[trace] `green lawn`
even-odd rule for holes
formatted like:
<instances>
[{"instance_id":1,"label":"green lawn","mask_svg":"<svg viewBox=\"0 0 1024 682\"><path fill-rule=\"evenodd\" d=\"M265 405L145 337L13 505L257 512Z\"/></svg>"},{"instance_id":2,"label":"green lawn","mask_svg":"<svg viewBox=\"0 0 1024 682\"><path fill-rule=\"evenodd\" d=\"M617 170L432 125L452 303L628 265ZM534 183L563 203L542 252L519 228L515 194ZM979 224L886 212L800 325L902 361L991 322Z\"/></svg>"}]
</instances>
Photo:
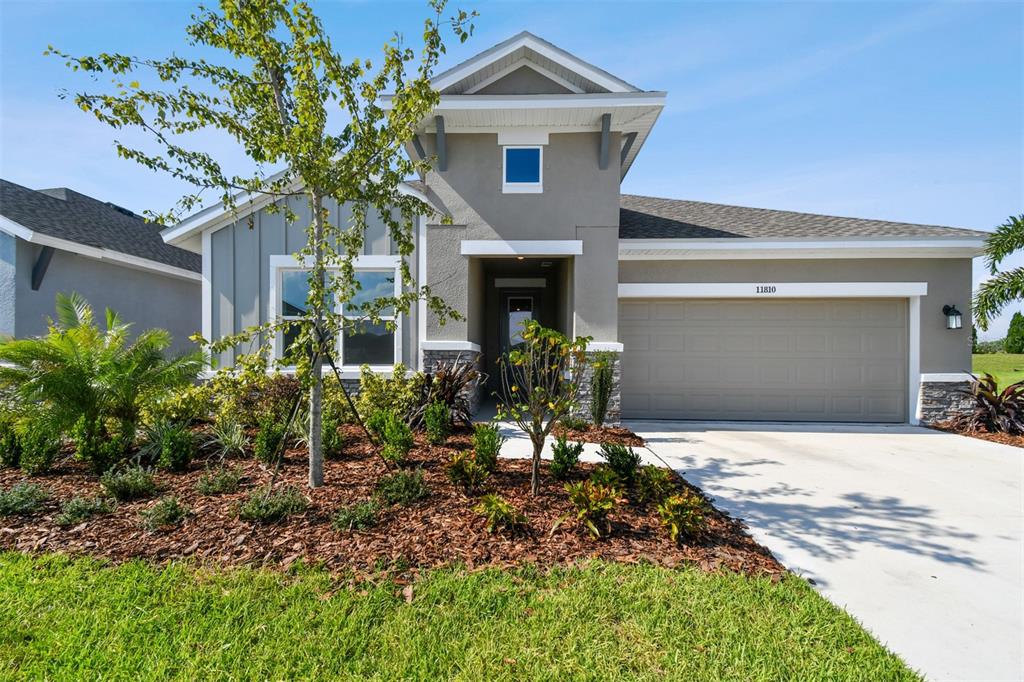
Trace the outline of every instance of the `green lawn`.
<instances>
[{"instance_id":1,"label":"green lawn","mask_svg":"<svg viewBox=\"0 0 1024 682\"><path fill-rule=\"evenodd\" d=\"M181 565L159 568L138 562L111 568L92 560L0 554L0 677L8 679L473 679L528 679L831 680L914 680L919 679L856 624L800 579L768 580L681 570L599 563L545 573L534 570L466 572L453 569L432 572L414 582L410 604L397 585L386 581L349 588L312 569L290 575L247 569L213 572Z\"/></svg>"},{"instance_id":2,"label":"green lawn","mask_svg":"<svg viewBox=\"0 0 1024 682\"><path fill-rule=\"evenodd\" d=\"M1015 354L997 353L995 354L976 354L972 356L973 370L975 374L987 372L995 376L1000 386L1005 386L1012 383L1024 380L1024 354Z\"/></svg>"}]
</instances>

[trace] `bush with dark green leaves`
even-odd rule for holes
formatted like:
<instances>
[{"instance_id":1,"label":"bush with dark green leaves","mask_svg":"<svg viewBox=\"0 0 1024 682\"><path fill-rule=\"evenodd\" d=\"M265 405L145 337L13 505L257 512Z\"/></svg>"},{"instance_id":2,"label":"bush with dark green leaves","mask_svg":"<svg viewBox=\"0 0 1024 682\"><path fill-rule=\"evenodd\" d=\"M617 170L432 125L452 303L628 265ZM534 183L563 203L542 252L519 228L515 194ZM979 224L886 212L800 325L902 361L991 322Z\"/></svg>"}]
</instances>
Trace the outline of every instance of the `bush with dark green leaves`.
<instances>
[{"instance_id":1,"label":"bush with dark green leaves","mask_svg":"<svg viewBox=\"0 0 1024 682\"><path fill-rule=\"evenodd\" d=\"M414 444L414 439L412 431L402 418L396 412L389 410L383 410L372 414L367 427L380 439L382 446L381 456L386 460L400 466L404 465L408 454Z\"/></svg>"},{"instance_id":2,"label":"bush with dark green leaves","mask_svg":"<svg viewBox=\"0 0 1024 682\"><path fill-rule=\"evenodd\" d=\"M200 476L196 484L196 489L200 494L208 496L235 493L239 488L243 475L240 470L229 467L222 467L209 471Z\"/></svg>"},{"instance_id":3,"label":"bush with dark green leaves","mask_svg":"<svg viewBox=\"0 0 1024 682\"><path fill-rule=\"evenodd\" d=\"M659 503L669 496L677 489L677 476L668 469L652 465L647 465L639 468L637 472L635 489L632 497L638 504Z\"/></svg>"},{"instance_id":4,"label":"bush with dark green leaves","mask_svg":"<svg viewBox=\"0 0 1024 682\"><path fill-rule=\"evenodd\" d=\"M163 530L167 530L180 525L191 512L189 508L181 503L177 497L169 496L161 499L152 506L139 512L145 528L152 532Z\"/></svg>"},{"instance_id":5,"label":"bush with dark green leaves","mask_svg":"<svg viewBox=\"0 0 1024 682\"><path fill-rule=\"evenodd\" d=\"M116 504L111 500L101 497L95 497L89 498L80 496L76 496L62 504L60 512L55 519L56 523L63 527L75 526L96 516L108 514L115 510Z\"/></svg>"},{"instance_id":6,"label":"bush with dark green leaves","mask_svg":"<svg viewBox=\"0 0 1024 682\"><path fill-rule=\"evenodd\" d=\"M616 360L616 354L611 352L599 352L592 358L592 373L590 386L591 390L590 405L590 412L593 424L597 426L603 426L612 390L614 364Z\"/></svg>"},{"instance_id":7,"label":"bush with dark green leaves","mask_svg":"<svg viewBox=\"0 0 1024 682\"><path fill-rule=\"evenodd\" d=\"M376 525L378 520L378 504L373 500L368 500L339 508L332 519L332 525L334 529L342 532L367 529Z\"/></svg>"},{"instance_id":8,"label":"bush with dark green leaves","mask_svg":"<svg viewBox=\"0 0 1024 682\"><path fill-rule=\"evenodd\" d=\"M125 502L152 497L158 491L158 487L151 473L141 466L136 466L117 471L113 470L107 472L100 478L100 483L107 494L119 502Z\"/></svg>"},{"instance_id":9,"label":"bush with dark green leaves","mask_svg":"<svg viewBox=\"0 0 1024 682\"><path fill-rule=\"evenodd\" d=\"M17 515L22 516L30 515L40 511L44 504L50 497L49 493L41 486L37 484L23 482L17 484L6 490L0 490L0 517Z\"/></svg>"},{"instance_id":10,"label":"bush with dark green leaves","mask_svg":"<svg viewBox=\"0 0 1024 682\"><path fill-rule=\"evenodd\" d=\"M191 430L183 423L167 425L161 434L159 458L157 464L161 468L177 472L183 472L187 470L193 458L195 443Z\"/></svg>"},{"instance_id":11,"label":"bush with dark green leaves","mask_svg":"<svg viewBox=\"0 0 1024 682\"><path fill-rule=\"evenodd\" d=\"M612 488L621 492L624 487L623 482L619 475L606 464L600 464L593 469L589 479L594 484Z\"/></svg>"},{"instance_id":12,"label":"bush with dark green leaves","mask_svg":"<svg viewBox=\"0 0 1024 682\"><path fill-rule=\"evenodd\" d=\"M682 538L692 538L698 536L706 526L706 507L704 502L697 494L688 491L669 496L658 507L658 512L663 526L668 530L670 538L675 542L679 542Z\"/></svg>"},{"instance_id":13,"label":"bush with dark green leaves","mask_svg":"<svg viewBox=\"0 0 1024 682\"><path fill-rule=\"evenodd\" d=\"M340 428L344 422L337 411L325 409L323 414L322 427L322 447L325 457L332 458L340 457L343 453L344 439L342 432Z\"/></svg>"},{"instance_id":14,"label":"bush with dark green leaves","mask_svg":"<svg viewBox=\"0 0 1024 682\"><path fill-rule=\"evenodd\" d=\"M1006 336L1004 340L1004 349L1006 353L1015 354L1019 354L1024 353L1024 315L1020 312L1016 312L1011 319Z\"/></svg>"},{"instance_id":15,"label":"bush with dark green leaves","mask_svg":"<svg viewBox=\"0 0 1024 682\"><path fill-rule=\"evenodd\" d=\"M570 443L563 437L558 437L552 447L553 459L549 467L552 475L557 480L563 481L568 479L577 466L584 447L583 443L579 442Z\"/></svg>"},{"instance_id":16,"label":"bush with dark green leaves","mask_svg":"<svg viewBox=\"0 0 1024 682\"><path fill-rule=\"evenodd\" d=\"M426 409L424 415L424 422L426 434L428 442L435 445L439 445L446 442L450 434L451 428L451 414L447 405L441 402L432 402Z\"/></svg>"},{"instance_id":17,"label":"bush with dark green leaves","mask_svg":"<svg viewBox=\"0 0 1024 682\"><path fill-rule=\"evenodd\" d=\"M265 415L259 419L258 428L253 447L255 457L262 462L269 464L275 463L279 457L283 446L287 431L285 422L272 415Z\"/></svg>"},{"instance_id":18,"label":"bush with dark green leaves","mask_svg":"<svg viewBox=\"0 0 1024 682\"><path fill-rule=\"evenodd\" d=\"M474 426L473 447L477 463L490 473L494 473L497 468L497 463L501 448L506 439L501 434L497 426L491 424L481 423Z\"/></svg>"},{"instance_id":19,"label":"bush with dark green leaves","mask_svg":"<svg viewBox=\"0 0 1024 682\"><path fill-rule=\"evenodd\" d=\"M560 425L567 430L572 431L586 431L590 424L582 417L571 415L564 415L559 421Z\"/></svg>"},{"instance_id":20,"label":"bush with dark green leaves","mask_svg":"<svg viewBox=\"0 0 1024 682\"><path fill-rule=\"evenodd\" d=\"M470 451L458 451L452 457L447 468L447 474L452 483L460 488L468 495L478 494L483 488L490 474L487 468L479 462L475 453Z\"/></svg>"},{"instance_id":21,"label":"bush with dark green leaves","mask_svg":"<svg viewBox=\"0 0 1024 682\"><path fill-rule=\"evenodd\" d=\"M24 428L19 437L20 448L19 465L23 472L31 476L40 474L49 470L52 466L60 452L61 446L61 439L42 424L30 424Z\"/></svg>"},{"instance_id":22,"label":"bush with dark green leaves","mask_svg":"<svg viewBox=\"0 0 1024 682\"><path fill-rule=\"evenodd\" d=\"M422 470L418 469L412 471L405 470L381 477L376 487L376 495L383 502L390 505L410 505L428 496L429 490L425 482Z\"/></svg>"},{"instance_id":23,"label":"bush with dark green leaves","mask_svg":"<svg viewBox=\"0 0 1024 682\"><path fill-rule=\"evenodd\" d=\"M624 486L631 489L635 483L636 473L641 461L641 456L630 447L616 443L603 443L599 454L607 463L609 467L619 478Z\"/></svg>"},{"instance_id":24,"label":"bush with dark green leaves","mask_svg":"<svg viewBox=\"0 0 1024 682\"><path fill-rule=\"evenodd\" d=\"M21 446L16 426L17 422L16 417L11 411L0 409L0 467L15 467L19 466Z\"/></svg>"},{"instance_id":25,"label":"bush with dark green leaves","mask_svg":"<svg viewBox=\"0 0 1024 682\"><path fill-rule=\"evenodd\" d=\"M309 501L301 490L293 486L288 486L268 493L265 487L252 491L248 497L239 507L239 517L244 520L262 523L274 523L293 515L300 514L309 507Z\"/></svg>"},{"instance_id":26,"label":"bush with dark green leaves","mask_svg":"<svg viewBox=\"0 0 1024 682\"><path fill-rule=\"evenodd\" d=\"M525 529L528 519L515 506L500 496L495 494L483 495L478 504L474 507L474 511L484 517L488 532L492 533L498 530L509 532L517 532Z\"/></svg>"},{"instance_id":27,"label":"bush with dark green leaves","mask_svg":"<svg viewBox=\"0 0 1024 682\"><path fill-rule=\"evenodd\" d=\"M77 459L87 462L95 473L102 474L122 462L127 456L131 445L130 438L121 431L108 429L106 421L103 417L90 418L83 414L71 428L70 437L75 447L75 455Z\"/></svg>"}]
</instances>

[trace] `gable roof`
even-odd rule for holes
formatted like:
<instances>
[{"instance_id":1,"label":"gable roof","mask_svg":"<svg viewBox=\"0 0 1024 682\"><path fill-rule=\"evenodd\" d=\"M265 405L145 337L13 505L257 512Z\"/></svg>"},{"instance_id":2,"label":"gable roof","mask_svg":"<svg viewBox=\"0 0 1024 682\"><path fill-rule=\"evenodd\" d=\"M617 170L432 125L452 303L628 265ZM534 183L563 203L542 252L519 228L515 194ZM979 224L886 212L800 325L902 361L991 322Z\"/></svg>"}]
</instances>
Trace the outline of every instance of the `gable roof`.
<instances>
[{"instance_id":1,"label":"gable roof","mask_svg":"<svg viewBox=\"0 0 1024 682\"><path fill-rule=\"evenodd\" d=\"M34 190L0 178L0 216L6 219L2 224L15 232L17 236L42 243L36 236L43 235L53 240L122 254L158 264L195 273L201 271L201 260L198 255L164 243L160 235L160 226L146 221L132 212L108 202L101 201L66 188Z\"/></svg>"},{"instance_id":2,"label":"gable roof","mask_svg":"<svg viewBox=\"0 0 1024 682\"><path fill-rule=\"evenodd\" d=\"M988 233L969 229L814 214L789 211L743 207L702 202L623 194L620 199L620 239L834 239L888 238L931 239L978 239L987 237Z\"/></svg>"},{"instance_id":3,"label":"gable roof","mask_svg":"<svg viewBox=\"0 0 1024 682\"><path fill-rule=\"evenodd\" d=\"M484 83L522 66L531 67L577 93L608 93L641 92L639 88L587 62L527 31L523 31L433 77L432 85L443 94L471 94Z\"/></svg>"}]
</instances>

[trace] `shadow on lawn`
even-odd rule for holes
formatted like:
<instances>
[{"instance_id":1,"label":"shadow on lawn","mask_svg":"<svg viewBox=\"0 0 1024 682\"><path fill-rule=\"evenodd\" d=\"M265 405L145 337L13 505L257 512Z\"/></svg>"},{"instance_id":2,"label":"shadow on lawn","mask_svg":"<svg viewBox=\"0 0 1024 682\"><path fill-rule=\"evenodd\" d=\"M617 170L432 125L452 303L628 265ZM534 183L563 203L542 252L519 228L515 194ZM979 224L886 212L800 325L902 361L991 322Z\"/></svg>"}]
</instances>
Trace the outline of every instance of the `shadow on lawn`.
<instances>
[{"instance_id":1,"label":"shadow on lawn","mask_svg":"<svg viewBox=\"0 0 1024 682\"><path fill-rule=\"evenodd\" d=\"M983 570L985 562L951 545L949 540L974 541L978 535L934 522L935 510L925 505L908 504L896 496L856 491L839 494L837 503L829 504L813 500L817 492L781 483L761 488L744 488L741 479L751 476L746 470L752 467L783 466L782 462L766 459L736 462L726 458L701 458L682 456L674 459L675 468L689 481L713 495L716 506L758 530L827 561L852 558L868 545ZM885 481L880 479L879 486L884 487Z\"/></svg>"}]
</instances>

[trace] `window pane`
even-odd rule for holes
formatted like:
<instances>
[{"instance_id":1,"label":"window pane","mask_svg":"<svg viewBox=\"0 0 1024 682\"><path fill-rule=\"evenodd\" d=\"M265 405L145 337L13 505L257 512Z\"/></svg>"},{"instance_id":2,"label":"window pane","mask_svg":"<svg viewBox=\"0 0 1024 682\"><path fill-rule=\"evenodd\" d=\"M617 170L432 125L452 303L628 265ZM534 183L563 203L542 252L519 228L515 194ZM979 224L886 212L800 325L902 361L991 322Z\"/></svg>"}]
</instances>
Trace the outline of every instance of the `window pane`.
<instances>
[{"instance_id":1,"label":"window pane","mask_svg":"<svg viewBox=\"0 0 1024 682\"><path fill-rule=\"evenodd\" d=\"M374 324L362 321L346 325L343 342L343 365L360 365L364 364L389 366L394 364L394 332L387 330L385 323Z\"/></svg>"},{"instance_id":2,"label":"window pane","mask_svg":"<svg viewBox=\"0 0 1024 682\"><path fill-rule=\"evenodd\" d=\"M505 171L505 182L510 183L540 183L540 148L508 148L504 151L506 156Z\"/></svg>"},{"instance_id":3,"label":"window pane","mask_svg":"<svg viewBox=\"0 0 1024 682\"><path fill-rule=\"evenodd\" d=\"M346 314L361 314L357 307L383 297L394 297L395 271L356 271L355 277L362 287L360 291L356 292L351 301L346 307ZM391 306L380 311L381 316L392 316L394 312Z\"/></svg>"},{"instance_id":4,"label":"window pane","mask_svg":"<svg viewBox=\"0 0 1024 682\"><path fill-rule=\"evenodd\" d=\"M286 270L281 273L282 290L281 295L281 316L302 316L306 313L307 305L307 299L309 294L308 281L309 273L305 271Z\"/></svg>"},{"instance_id":5,"label":"window pane","mask_svg":"<svg viewBox=\"0 0 1024 682\"><path fill-rule=\"evenodd\" d=\"M300 333L300 327L297 323L292 325L288 325L282 332L283 339L282 348L282 356L285 356L295 343Z\"/></svg>"}]
</instances>

